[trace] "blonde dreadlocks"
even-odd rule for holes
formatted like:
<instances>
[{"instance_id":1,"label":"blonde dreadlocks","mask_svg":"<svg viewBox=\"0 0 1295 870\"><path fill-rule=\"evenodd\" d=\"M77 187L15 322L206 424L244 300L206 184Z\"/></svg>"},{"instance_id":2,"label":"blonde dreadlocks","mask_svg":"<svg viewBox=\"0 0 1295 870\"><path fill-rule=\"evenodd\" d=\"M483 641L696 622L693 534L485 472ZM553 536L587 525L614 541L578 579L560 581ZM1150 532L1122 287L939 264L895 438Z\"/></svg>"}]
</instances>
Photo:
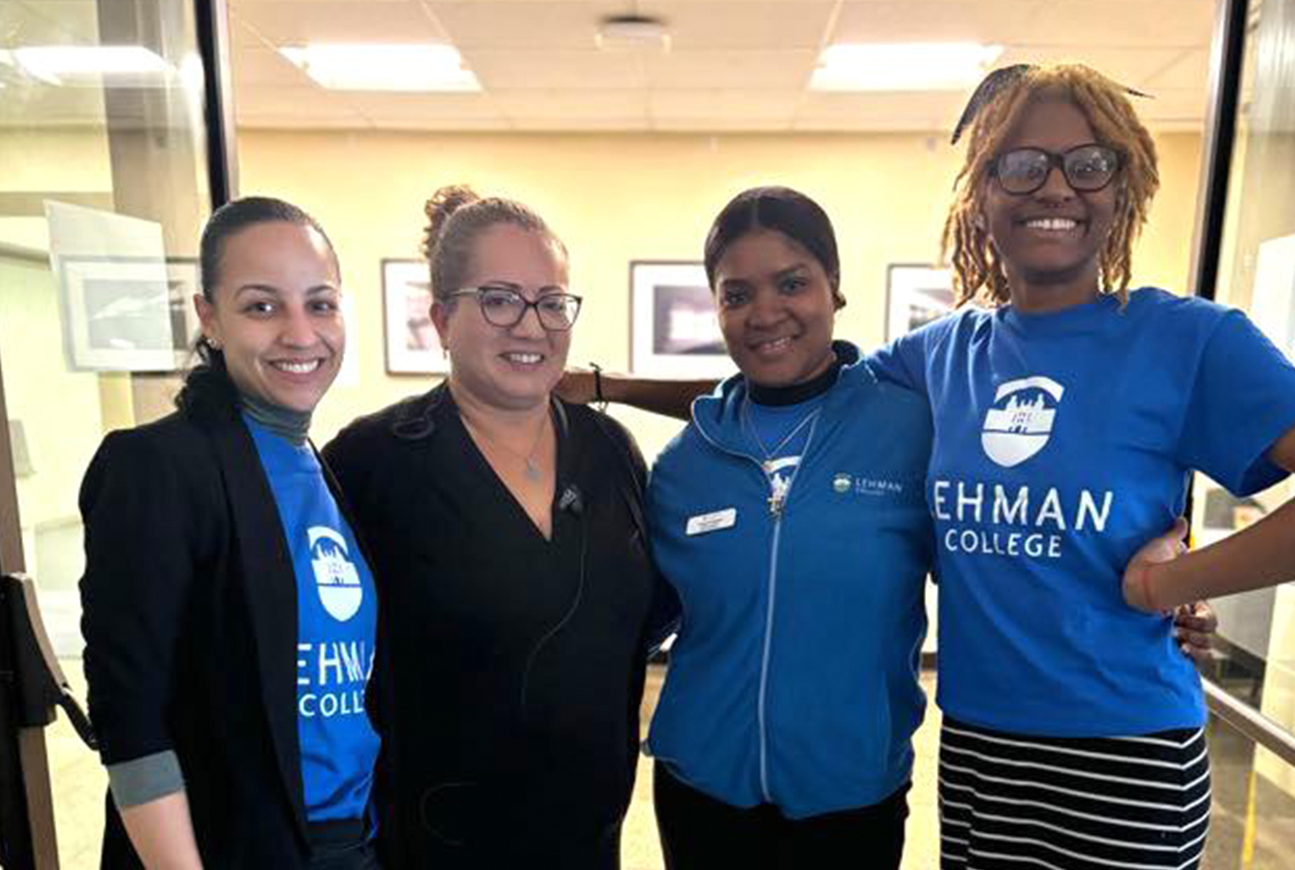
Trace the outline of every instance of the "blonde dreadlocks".
<instances>
[{"instance_id":1,"label":"blonde dreadlocks","mask_svg":"<svg viewBox=\"0 0 1295 870\"><path fill-rule=\"evenodd\" d=\"M965 161L955 180L955 195L942 235L942 257L952 265L958 305L974 300L994 307L1010 300L1008 280L1001 258L993 246L983 219L984 195L991 164L1026 109L1041 98L1059 98L1070 101L1084 114L1098 141L1119 151L1121 162L1113 223L1098 255L1099 291L1119 296L1122 305L1126 301L1131 272L1132 245L1147 218L1150 203L1160 184L1154 143L1126 97L1128 90L1085 65L1061 65L1049 67L1016 67L977 90L959 125L959 135L965 124L969 130Z\"/></svg>"}]
</instances>

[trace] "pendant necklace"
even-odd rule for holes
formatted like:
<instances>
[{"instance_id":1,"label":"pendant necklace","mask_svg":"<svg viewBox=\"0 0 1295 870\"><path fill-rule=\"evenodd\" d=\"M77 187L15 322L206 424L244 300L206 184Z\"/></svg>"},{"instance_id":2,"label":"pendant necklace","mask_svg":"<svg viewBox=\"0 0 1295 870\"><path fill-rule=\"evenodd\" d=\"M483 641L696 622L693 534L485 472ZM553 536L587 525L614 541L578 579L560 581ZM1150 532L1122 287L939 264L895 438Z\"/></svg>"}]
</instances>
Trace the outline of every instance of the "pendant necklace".
<instances>
[{"instance_id":1,"label":"pendant necklace","mask_svg":"<svg viewBox=\"0 0 1295 870\"><path fill-rule=\"evenodd\" d=\"M822 408L816 408L805 415L771 450L767 450L750 420L750 399L742 407L742 420L749 434L764 457L761 466L769 479L772 493L767 500L770 513L775 519L781 515L790 487L790 480L785 480L780 476L775 474L775 466L778 455L788 443L820 414Z\"/></svg>"},{"instance_id":2,"label":"pendant necklace","mask_svg":"<svg viewBox=\"0 0 1295 870\"><path fill-rule=\"evenodd\" d=\"M807 413L771 450L766 449L750 420L750 399L744 405L742 418L750 436L764 457L761 464L767 474L772 474L774 470L773 466L783 448L803 429L819 415L821 408L817 408Z\"/></svg>"},{"instance_id":3,"label":"pendant necklace","mask_svg":"<svg viewBox=\"0 0 1295 870\"><path fill-rule=\"evenodd\" d=\"M530 450L526 454L522 454L498 442L483 429L479 427L465 414L460 409L460 416L470 431L479 435L496 448L522 461L523 465L523 473L527 480L534 482L540 482L543 478L543 471L533 458L543 438L546 426L544 421L542 421Z\"/></svg>"}]
</instances>

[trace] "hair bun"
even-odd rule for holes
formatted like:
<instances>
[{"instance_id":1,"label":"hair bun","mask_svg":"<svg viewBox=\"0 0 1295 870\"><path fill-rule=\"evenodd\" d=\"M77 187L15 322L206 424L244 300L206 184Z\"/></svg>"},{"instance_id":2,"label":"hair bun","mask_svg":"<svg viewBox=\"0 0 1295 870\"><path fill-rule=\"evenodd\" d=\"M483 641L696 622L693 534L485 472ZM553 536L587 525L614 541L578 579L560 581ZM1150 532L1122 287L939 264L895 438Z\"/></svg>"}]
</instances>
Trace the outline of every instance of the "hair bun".
<instances>
[{"instance_id":1,"label":"hair bun","mask_svg":"<svg viewBox=\"0 0 1295 870\"><path fill-rule=\"evenodd\" d=\"M424 212L428 220L424 238L423 249L426 256L430 257L450 217L461 207L481 200L479 195L468 185L457 184L440 187L425 203Z\"/></svg>"}]
</instances>

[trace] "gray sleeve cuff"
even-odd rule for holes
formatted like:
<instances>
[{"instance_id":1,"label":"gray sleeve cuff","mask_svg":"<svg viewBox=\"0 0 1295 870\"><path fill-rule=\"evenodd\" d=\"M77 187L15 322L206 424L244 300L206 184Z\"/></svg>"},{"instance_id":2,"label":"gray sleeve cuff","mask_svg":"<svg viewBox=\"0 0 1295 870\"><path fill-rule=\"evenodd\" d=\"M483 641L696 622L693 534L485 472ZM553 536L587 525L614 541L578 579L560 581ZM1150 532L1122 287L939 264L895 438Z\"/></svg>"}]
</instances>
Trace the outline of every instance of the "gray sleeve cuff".
<instances>
[{"instance_id":1,"label":"gray sleeve cuff","mask_svg":"<svg viewBox=\"0 0 1295 870\"><path fill-rule=\"evenodd\" d=\"M107 766L110 788L116 805L119 810L137 806L183 790L184 782L177 756L173 751L169 750Z\"/></svg>"}]
</instances>

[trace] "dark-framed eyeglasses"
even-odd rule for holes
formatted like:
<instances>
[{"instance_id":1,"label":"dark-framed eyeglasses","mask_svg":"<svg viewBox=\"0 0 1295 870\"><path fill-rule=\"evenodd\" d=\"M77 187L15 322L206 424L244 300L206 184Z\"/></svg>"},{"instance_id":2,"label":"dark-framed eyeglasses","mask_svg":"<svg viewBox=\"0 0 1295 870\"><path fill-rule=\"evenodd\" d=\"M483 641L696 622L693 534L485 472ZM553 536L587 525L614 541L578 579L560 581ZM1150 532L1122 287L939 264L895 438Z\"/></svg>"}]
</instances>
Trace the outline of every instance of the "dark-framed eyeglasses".
<instances>
[{"instance_id":1,"label":"dark-framed eyeglasses","mask_svg":"<svg viewBox=\"0 0 1295 870\"><path fill-rule=\"evenodd\" d=\"M483 286L464 288L447 294L447 299L465 296L476 296L483 318L494 327L511 328L519 324L529 309L535 309L540 325L547 331L559 332L570 330L577 318L581 307L582 297L564 292L542 292L534 301L527 300L516 290L506 287Z\"/></svg>"},{"instance_id":2,"label":"dark-framed eyeglasses","mask_svg":"<svg viewBox=\"0 0 1295 870\"><path fill-rule=\"evenodd\" d=\"M1089 193L1101 190L1110 184L1118 172L1121 162L1119 152L1107 146L1094 143L1077 146L1059 154L1033 147L1017 148L1002 153L995 157L990 167L990 174L996 178L1001 189L1010 195L1028 195L1042 188L1054 167L1060 169L1071 188L1076 191Z\"/></svg>"}]
</instances>

